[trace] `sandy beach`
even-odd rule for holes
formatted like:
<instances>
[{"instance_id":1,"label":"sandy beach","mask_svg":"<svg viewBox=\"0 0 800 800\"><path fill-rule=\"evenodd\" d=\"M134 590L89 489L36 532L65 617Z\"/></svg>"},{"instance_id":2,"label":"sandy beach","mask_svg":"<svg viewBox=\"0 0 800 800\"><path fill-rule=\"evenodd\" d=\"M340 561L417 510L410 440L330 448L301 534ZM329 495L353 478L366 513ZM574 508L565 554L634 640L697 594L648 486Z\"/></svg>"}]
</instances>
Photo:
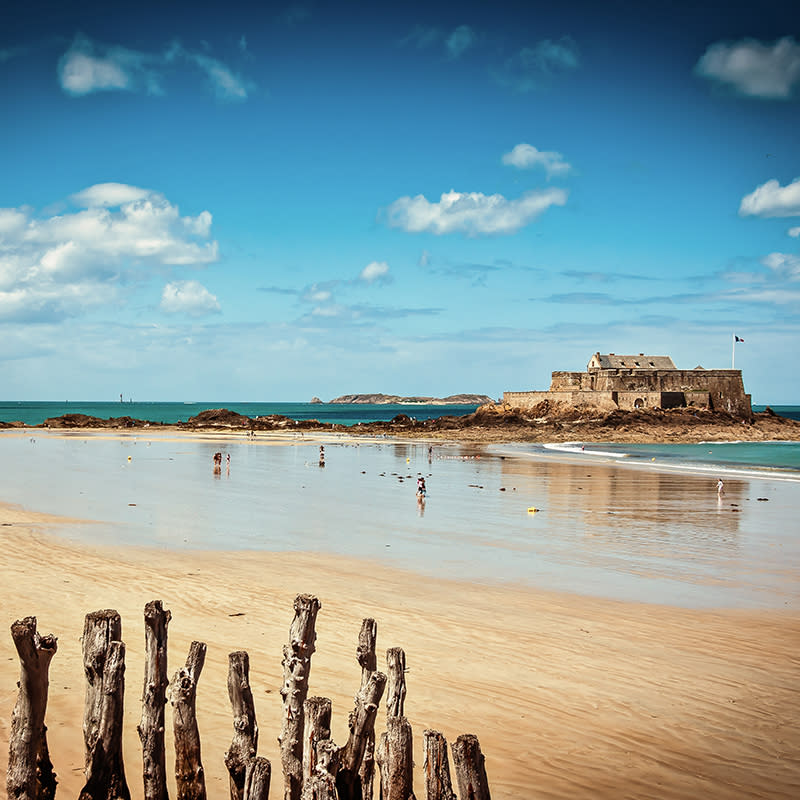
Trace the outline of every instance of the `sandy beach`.
<instances>
[{"instance_id":1,"label":"sandy beach","mask_svg":"<svg viewBox=\"0 0 800 800\"><path fill-rule=\"evenodd\" d=\"M182 664L192 639L208 643L208 653L198 692L198 716L210 797L227 797L227 776L222 759L233 732L226 686L228 652L247 649L260 733L259 753L273 762L273 796L280 796L280 762L276 740L280 725L281 649L286 640L295 595L309 591L323 603L317 622L317 651L312 660L310 693L332 697L334 714L333 739L345 743L348 713L361 675L354 654L362 618L377 619L379 667L386 647L404 647L408 661L406 713L414 729L417 795L421 797L422 731L429 727L442 731L450 742L466 731L479 737L494 798L697 798L794 798L800 785L799 613L795 602L776 602L772 608L701 609L664 604L603 599L577 584L570 593L517 584L495 584L394 568L379 560L319 552L207 551L72 540L69 521L26 506L0 505L0 574L4 583L1 622L5 631L17 617L37 616L40 632L58 635L60 647L51 665L48 739L62 794L77 794L82 785L82 739L83 679L79 644L86 612L114 607L122 616L127 655L124 764L133 796L141 798L141 758L136 726L141 714L144 603L159 598L171 612L169 675ZM0 749L5 753L19 667L9 634L0 635ZM659 486L647 472L628 470L626 492L651 494ZM577 490L561 473L547 485L551 500ZM596 482L584 475L582 483L596 497L610 485L604 470L596 469ZM796 585L799 576L790 563L785 580ZM503 481L516 471L506 464Z\"/></svg>"}]
</instances>

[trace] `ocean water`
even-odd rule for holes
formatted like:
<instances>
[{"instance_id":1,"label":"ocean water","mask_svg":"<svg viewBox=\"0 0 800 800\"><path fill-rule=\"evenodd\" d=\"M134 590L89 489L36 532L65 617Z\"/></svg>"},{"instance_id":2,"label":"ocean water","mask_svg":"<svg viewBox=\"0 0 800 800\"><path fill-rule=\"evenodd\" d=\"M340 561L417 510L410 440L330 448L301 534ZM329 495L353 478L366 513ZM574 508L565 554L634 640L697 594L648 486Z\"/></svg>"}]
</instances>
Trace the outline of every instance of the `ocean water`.
<instances>
[{"instance_id":1,"label":"ocean water","mask_svg":"<svg viewBox=\"0 0 800 800\"><path fill-rule=\"evenodd\" d=\"M638 601L700 607L791 607L800 605L800 540L795 513L800 505L800 473L755 471L726 475L724 497L716 493L716 475L694 474L685 468L629 468L630 458L610 457L600 450L582 455L467 446L419 443L329 436L229 436L178 437L158 431L118 433L0 431L0 460L14 469L4 470L0 501L88 522L58 526L57 535L100 545L144 546L165 549L307 551L363 558L426 575L485 583L515 584ZM212 458L216 450L231 455L230 467L214 473ZM416 476L425 475L429 494L422 505L416 499ZM326 467L317 466L320 441L325 445Z\"/></svg>"},{"instance_id":2,"label":"ocean water","mask_svg":"<svg viewBox=\"0 0 800 800\"><path fill-rule=\"evenodd\" d=\"M168 424L183 422L205 410L223 408L251 417L278 414L297 420L315 419L321 422L351 426L360 422L387 421L402 413L418 419L428 419L447 415L458 416L471 413L478 407L474 405L382 404L345 404L282 402L118 402L88 401L82 402L0 401L0 421L9 422L18 421L28 425L39 425L47 419L68 414L83 414L104 419L128 416L137 419Z\"/></svg>"}]
</instances>

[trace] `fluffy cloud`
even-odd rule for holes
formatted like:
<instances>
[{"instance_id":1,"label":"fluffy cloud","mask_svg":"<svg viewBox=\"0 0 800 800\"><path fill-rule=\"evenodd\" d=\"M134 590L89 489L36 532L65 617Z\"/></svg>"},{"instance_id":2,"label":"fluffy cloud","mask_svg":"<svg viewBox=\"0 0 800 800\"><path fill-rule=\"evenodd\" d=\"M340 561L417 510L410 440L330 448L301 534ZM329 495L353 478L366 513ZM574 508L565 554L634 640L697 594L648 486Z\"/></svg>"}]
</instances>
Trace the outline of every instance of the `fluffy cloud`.
<instances>
[{"instance_id":1,"label":"fluffy cloud","mask_svg":"<svg viewBox=\"0 0 800 800\"><path fill-rule=\"evenodd\" d=\"M467 50L472 47L476 40L476 36L473 30L467 25L461 25L450 34L445 41L445 46L449 57L453 59L457 59Z\"/></svg>"},{"instance_id":2,"label":"fluffy cloud","mask_svg":"<svg viewBox=\"0 0 800 800\"><path fill-rule=\"evenodd\" d=\"M0 318L51 319L77 315L92 307L107 304L117 297L120 287L128 283L147 279L153 272L175 267L205 265L218 260L218 244L209 240L211 216L206 210L196 217L185 216L160 193L120 183L105 183L89 187L70 197L78 210L49 217L37 217L30 208L0 209Z\"/></svg>"},{"instance_id":3,"label":"fluffy cloud","mask_svg":"<svg viewBox=\"0 0 800 800\"><path fill-rule=\"evenodd\" d=\"M753 192L745 196L741 201L739 211L740 216L752 215L762 217L784 217L800 215L800 178L796 178L791 184L781 187L778 181L773 179L756 188Z\"/></svg>"},{"instance_id":4,"label":"fluffy cloud","mask_svg":"<svg viewBox=\"0 0 800 800\"><path fill-rule=\"evenodd\" d=\"M796 238L800 237L800 226L795 227L791 228L788 231L788 235L794 238Z\"/></svg>"},{"instance_id":5,"label":"fluffy cloud","mask_svg":"<svg viewBox=\"0 0 800 800\"><path fill-rule=\"evenodd\" d=\"M791 97L795 86L800 83L800 45L791 37L784 37L769 46L751 38L732 43L715 43L708 48L695 67L696 73L704 77L730 86L744 95L774 99L785 99Z\"/></svg>"},{"instance_id":6,"label":"fluffy cloud","mask_svg":"<svg viewBox=\"0 0 800 800\"><path fill-rule=\"evenodd\" d=\"M541 166L545 171L548 178L569 173L572 165L564 161L562 154L555 151L540 151L535 147L526 143L519 143L510 151L502 156L502 163L524 169L529 169Z\"/></svg>"},{"instance_id":7,"label":"fluffy cloud","mask_svg":"<svg viewBox=\"0 0 800 800\"><path fill-rule=\"evenodd\" d=\"M58 68L59 81L64 91L76 97L100 91L144 91L149 94L159 95L164 93L163 84L164 71L182 62L195 66L205 73L213 90L218 98L225 100L245 100L252 89L252 84L237 75L222 62L207 55L186 49L178 42L174 42L164 53L148 53L119 46L108 46L93 41L80 34L61 58Z\"/></svg>"},{"instance_id":8,"label":"fluffy cloud","mask_svg":"<svg viewBox=\"0 0 800 800\"><path fill-rule=\"evenodd\" d=\"M400 228L412 233L425 232L440 234L461 232L471 236L489 234L512 234L527 224L553 205L563 206L566 202L568 192L554 188L541 191L532 191L515 200L509 200L498 194L488 196L481 193L461 193L454 191L442 194L439 202L431 203L423 195L401 197L388 207L388 222L390 226Z\"/></svg>"},{"instance_id":9,"label":"fluffy cloud","mask_svg":"<svg viewBox=\"0 0 800 800\"><path fill-rule=\"evenodd\" d=\"M216 297L197 281L191 280L176 281L166 284L163 290L160 306L161 310L168 313L182 313L197 317L220 312L220 306Z\"/></svg>"},{"instance_id":10,"label":"fluffy cloud","mask_svg":"<svg viewBox=\"0 0 800 800\"><path fill-rule=\"evenodd\" d=\"M373 261L366 265L359 275L359 279L371 284L377 281L382 282L387 282L390 278L389 274L390 270L388 263L384 262L379 262Z\"/></svg>"},{"instance_id":11,"label":"fluffy cloud","mask_svg":"<svg viewBox=\"0 0 800 800\"><path fill-rule=\"evenodd\" d=\"M542 40L531 47L522 48L504 63L501 69L495 72L495 76L500 83L520 92L528 92L540 87L546 83L555 75L577 69L580 65L580 57L577 45L571 37L565 36L557 41L548 39Z\"/></svg>"}]
</instances>

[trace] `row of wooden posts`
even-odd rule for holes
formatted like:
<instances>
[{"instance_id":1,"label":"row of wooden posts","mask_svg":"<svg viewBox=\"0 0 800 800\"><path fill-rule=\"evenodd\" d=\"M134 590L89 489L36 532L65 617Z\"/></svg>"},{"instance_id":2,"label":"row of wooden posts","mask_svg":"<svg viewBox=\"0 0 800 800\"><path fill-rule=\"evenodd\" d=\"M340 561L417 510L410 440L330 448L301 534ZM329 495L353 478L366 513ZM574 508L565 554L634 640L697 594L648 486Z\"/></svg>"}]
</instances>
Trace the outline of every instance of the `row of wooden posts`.
<instances>
[{"instance_id":1,"label":"row of wooden posts","mask_svg":"<svg viewBox=\"0 0 800 800\"><path fill-rule=\"evenodd\" d=\"M414 800L413 781L412 728L404 715L406 658L402 648L388 649L386 674L377 670L375 619L363 619L355 655L361 668L361 681L349 719L349 740L341 748L330 739L331 701L324 697L307 697L319 599L303 593L294 600L294 615L283 651L282 722L279 738L284 800L373 800L374 763L378 763L380 800ZM197 684L204 664L206 644L193 641L185 663L168 683L167 674L167 627L172 615L157 599L145 605L145 667L142 716L138 729L143 755L144 800L168 800L165 758L165 709L168 691L173 712L177 800L206 800L206 788L195 708ZM87 614L81 643L87 683L83 727L85 750L85 783L78 800L130 800L123 762L122 739L125 656L120 615L111 609ZM45 719L49 666L58 646L55 636L38 634L35 616L16 621L10 628L21 663L21 676L11 724L7 782L8 800L53 800L58 784L47 746ZM257 755L258 729L249 678L248 652L238 651L229 655L228 691L233 711L233 740L223 759L229 772L230 800L268 800L271 777L271 762ZM459 800L489 800L490 796L480 744L474 735L465 734L451 746ZM424 730L424 768L425 800L457 800L451 783L447 743L441 732ZM384 692L386 696L386 729L375 748L375 719Z\"/></svg>"}]
</instances>

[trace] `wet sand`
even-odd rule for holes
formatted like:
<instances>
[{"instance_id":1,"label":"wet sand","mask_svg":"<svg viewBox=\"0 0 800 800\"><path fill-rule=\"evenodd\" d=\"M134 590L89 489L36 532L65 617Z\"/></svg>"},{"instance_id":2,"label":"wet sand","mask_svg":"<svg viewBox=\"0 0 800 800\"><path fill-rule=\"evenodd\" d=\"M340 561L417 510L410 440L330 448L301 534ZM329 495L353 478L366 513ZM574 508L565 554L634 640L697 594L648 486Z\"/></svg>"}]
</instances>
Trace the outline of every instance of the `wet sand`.
<instances>
[{"instance_id":1,"label":"wet sand","mask_svg":"<svg viewBox=\"0 0 800 800\"><path fill-rule=\"evenodd\" d=\"M233 733L226 687L227 653L242 648L250 653L252 683L260 729L259 752L273 761L273 796L280 796L280 763L276 739L280 724L281 656L297 592L312 592L322 600L309 691L333 698L333 739L345 743L348 715L361 673L354 656L361 619L370 615L378 621L378 655L394 645L405 648L409 668L406 711L415 731L416 791L421 798L422 732L428 726L442 731L449 741L468 731L480 738L494 798L626 797L693 798L795 797L800 783L800 615L791 595L771 608L702 609L604 599L580 584L569 594L530 586L493 584L394 569L383 560L317 552L197 551L159 547L103 546L102 539L71 541L62 521L13 506L0 506L0 572L4 585L0 623L6 631L15 618L37 615L40 631L59 636L59 650L52 662L48 737L62 795L77 794L81 786L83 679L79 646L84 614L111 606L121 613L127 650L125 761L133 797L141 797L141 758L137 734L143 670L143 606L157 597L171 610L169 675L182 663L193 638L208 642L208 656L199 687L198 712L210 798L227 796L227 779L222 758ZM0 635L0 751L5 752L19 666L9 634ZM635 538L623 536L630 519L600 529L604 539L618 531L615 553L636 547ZM655 486L643 471L630 470L623 493L653 492ZM584 476L580 482L598 503L619 480L594 483ZM797 586L798 573L790 561L786 581ZM578 495L577 485L566 483L560 493ZM699 546L685 537L676 546L696 550ZM524 468L515 461L502 476Z\"/></svg>"}]
</instances>

